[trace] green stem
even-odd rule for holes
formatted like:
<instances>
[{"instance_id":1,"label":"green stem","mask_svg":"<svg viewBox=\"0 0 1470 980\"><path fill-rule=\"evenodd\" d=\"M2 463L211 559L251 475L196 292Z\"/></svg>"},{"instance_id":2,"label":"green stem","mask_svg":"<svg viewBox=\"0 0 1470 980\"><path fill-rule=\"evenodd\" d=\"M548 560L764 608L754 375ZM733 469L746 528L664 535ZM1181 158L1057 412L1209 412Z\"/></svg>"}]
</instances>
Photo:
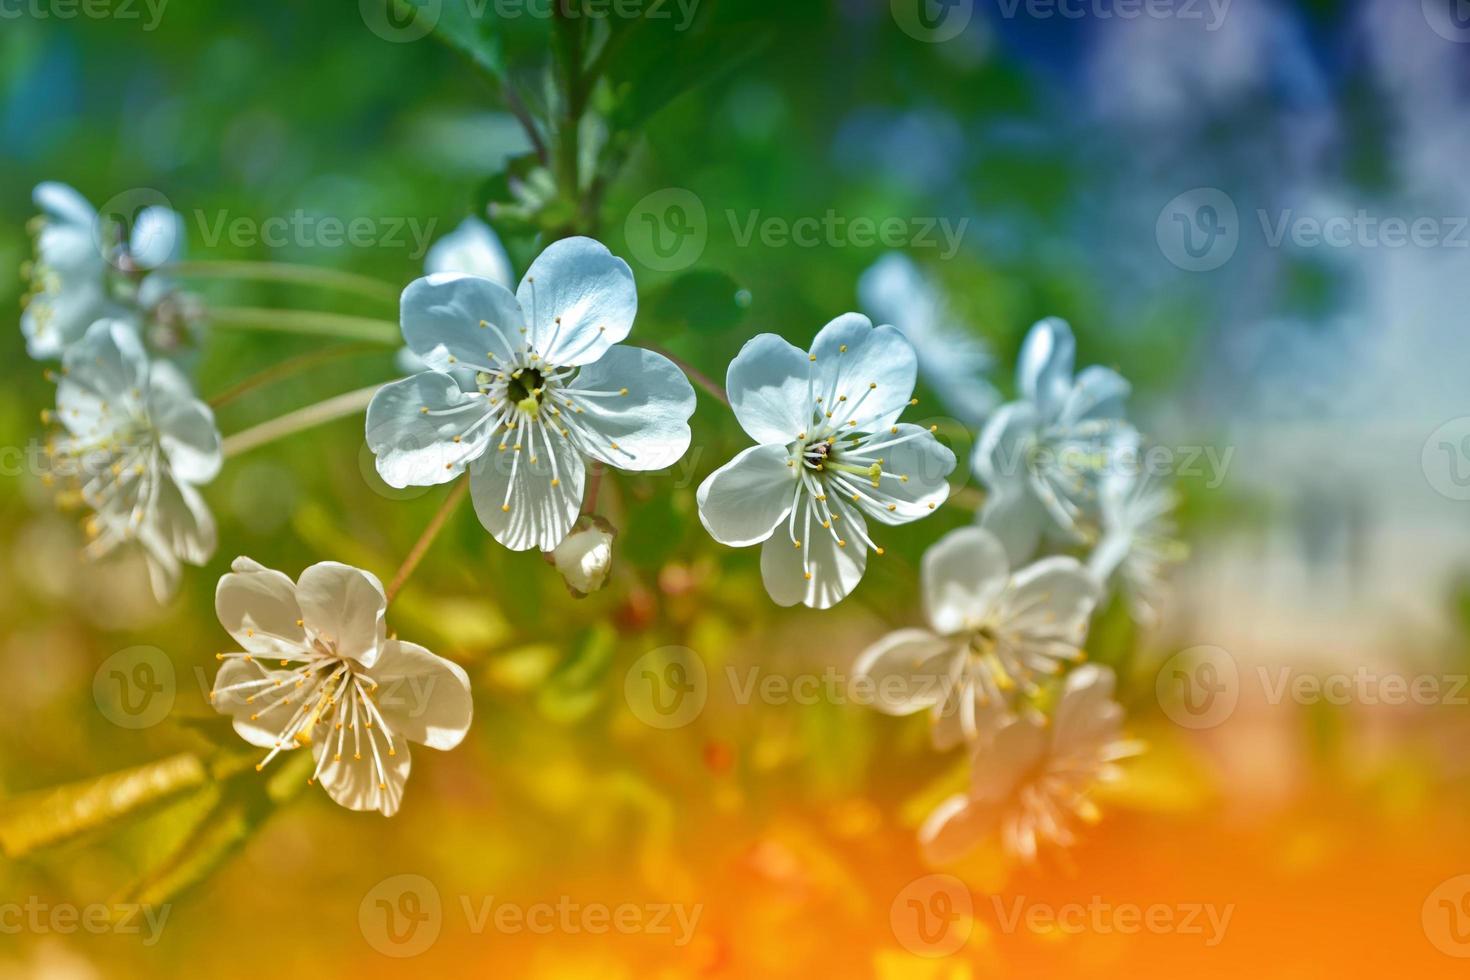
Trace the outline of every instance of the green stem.
<instances>
[{"instance_id":1,"label":"green stem","mask_svg":"<svg viewBox=\"0 0 1470 980\"><path fill-rule=\"evenodd\" d=\"M225 458L231 458L273 441L365 410L373 397L383 385L375 384L300 409L223 439L222 451Z\"/></svg>"},{"instance_id":2,"label":"green stem","mask_svg":"<svg viewBox=\"0 0 1470 980\"><path fill-rule=\"evenodd\" d=\"M386 320L314 311L237 307L210 307L208 311L209 322L216 328L280 332L333 337L366 341L387 345L397 345L403 342L398 324Z\"/></svg>"},{"instance_id":3,"label":"green stem","mask_svg":"<svg viewBox=\"0 0 1470 980\"><path fill-rule=\"evenodd\" d=\"M401 291L391 284L366 276L313 266L271 262L233 261L192 261L171 264L160 270L174 276L292 283L311 285L357 293L369 298L397 303Z\"/></svg>"},{"instance_id":4,"label":"green stem","mask_svg":"<svg viewBox=\"0 0 1470 980\"><path fill-rule=\"evenodd\" d=\"M387 602L392 603L456 508L464 498L470 487L470 478L466 475L460 479L435 513L393 578L385 593Z\"/></svg>"},{"instance_id":5,"label":"green stem","mask_svg":"<svg viewBox=\"0 0 1470 980\"><path fill-rule=\"evenodd\" d=\"M359 342L309 352L280 362L248 377L208 400L210 407L218 408L231 402L254 390L322 363L342 357L378 350L378 345Z\"/></svg>"}]
</instances>

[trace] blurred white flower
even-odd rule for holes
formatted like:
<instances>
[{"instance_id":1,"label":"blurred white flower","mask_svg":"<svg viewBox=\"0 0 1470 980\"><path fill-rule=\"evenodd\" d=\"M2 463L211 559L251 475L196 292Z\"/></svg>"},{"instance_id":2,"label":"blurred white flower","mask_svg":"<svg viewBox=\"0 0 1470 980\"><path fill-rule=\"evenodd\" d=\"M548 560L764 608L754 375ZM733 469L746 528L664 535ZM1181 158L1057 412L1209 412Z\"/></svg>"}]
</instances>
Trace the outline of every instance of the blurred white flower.
<instances>
[{"instance_id":1,"label":"blurred white flower","mask_svg":"<svg viewBox=\"0 0 1470 980\"><path fill-rule=\"evenodd\" d=\"M383 387L367 411L367 439L381 477L393 487L447 483L469 468L475 512L496 540L511 549L552 551L567 534L581 507L586 458L625 470L650 471L673 465L688 449L695 396L688 379L661 354L617 344L631 331L638 301L628 265L591 238L571 238L554 243L537 258L515 294L487 278L451 273L430 275L409 285L402 297L402 328L410 349L431 364L473 369L475 389L466 393L450 375L431 370Z\"/></svg>"},{"instance_id":2,"label":"blurred white flower","mask_svg":"<svg viewBox=\"0 0 1470 980\"><path fill-rule=\"evenodd\" d=\"M919 378L930 385L950 412L970 429L978 428L999 400L997 391L983 376L993 362L982 341L957 321L939 287L908 256L897 252L885 255L864 272L857 287L863 309L878 322L894 324L912 343L917 353Z\"/></svg>"},{"instance_id":3,"label":"blurred white flower","mask_svg":"<svg viewBox=\"0 0 1470 980\"><path fill-rule=\"evenodd\" d=\"M95 512L86 525L93 540L88 547L89 557L99 557L125 542L138 541L147 557L154 593L160 601L167 601L177 586L181 562L200 566L212 555L217 540L214 522L196 486L212 481L222 465L220 439L211 409L196 398L188 382L172 364L160 361L150 363L130 323L102 319L66 350L57 389L57 409L52 417L64 428L49 444L52 475L74 481L82 501Z\"/></svg>"},{"instance_id":4,"label":"blurred white flower","mask_svg":"<svg viewBox=\"0 0 1470 980\"><path fill-rule=\"evenodd\" d=\"M183 217L158 204L140 210L125 241L118 241L118 229L103 220L91 204L74 189L58 182L45 182L34 188L33 199L41 213L29 225L34 233L35 258L23 271L32 282L20 321L29 354L36 359L56 359L101 318L126 319L134 325L167 299L175 287L167 278L151 271L176 259L183 250Z\"/></svg>"},{"instance_id":5,"label":"blurred white flower","mask_svg":"<svg viewBox=\"0 0 1470 980\"><path fill-rule=\"evenodd\" d=\"M806 353L771 333L749 340L728 368L727 390L734 413L747 434L758 443L709 476L697 493L701 521L716 540L738 548L764 542L760 566L767 591L778 604L828 608L847 596L862 578L869 548L884 553L870 538L865 517L890 525L904 524L928 515L947 498L955 457L927 428L896 421L910 401L917 372L913 346L892 326L875 327L860 314L845 314L823 327Z\"/></svg>"},{"instance_id":6,"label":"blurred white flower","mask_svg":"<svg viewBox=\"0 0 1470 980\"><path fill-rule=\"evenodd\" d=\"M1123 403L1130 390L1127 382L1113 370L1093 365L1073 377L1076 344L1068 324L1050 317L1033 326L1023 344L1017 367L1017 385L1020 399L997 408L980 434L973 460L974 469L989 491L979 520L998 536L1014 564L1025 561L1033 555L1044 531L1051 529L1073 539L1079 538L1077 524L1093 501L1100 476L1137 447L1138 435L1123 419Z\"/></svg>"},{"instance_id":7,"label":"blurred white flower","mask_svg":"<svg viewBox=\"0 0 1470 980\"><path fill-rule=\"evenodd\" d=\"M339 805L358 811L376 810L390 817L398 811L411 764L409 741L442 751L456 747L469 729L473 711L468 677L462 668L420 646L385 636L386 599L378 579L364 570L329 561L311 565L294 584L289 577L241 556L218 584L215 606L221 623L243 650L216 655L222 663L209 698L217 710L232 717L235 731L251 745L270 750L256 770L262 769L280 753L308 745L316 762L313 776Z\"/></svg>"},{"instance_id":8,"label":"blurred white flower","mask_svg":"<svg viewBox=\"0 0 1470 980\"><path fill-rule=\"evenodd\" d=\"M462 220L457 228L434 243L425 257L425 274L456 273L475 276L495 282L509 289L514 287L515 280L509 256L499 238L487 223L472 215ZM451 368L445 363L431 365L407 346L399 350L394 363L405 376L436 369L455 376L467 392L475 390L473 370L463 368Z\"/></svg>"},{"instance_id":9,"label":"blurred white flower","mask_svg":"<svg viewBox=\"0 0 1470 980\"><path fill-rule=\"evenodd\" d=\"M920 576L929 629L901 629L887 636L862 653L855 667L856 676L869 680L876 708L889 714L906 715L928 708L932 713L934 746L943 750L967 741L974 742L1013 717L1012 701L1016 691L1033 696L1038 692L1032 678L1058 675L1066 665L1080 661L1089 619L1102 589L1096 580L1075 558L1060 556L1045 558L1012 574L1002 545L988 530L973 526L951 531L925 552Z\"/></svg>"},{"instance_id":10,"label":"blurred white flower","mask_svg":"<svg viewBox=\"0 0 1470 980\"><path fill-rule=\"evenodd\" d=\"M1085 664L1068 675L1051 721L1015 717L974 750L970 791L945 800L921 826L919 837L927 858L938 865L962 856L995 831L1007 852L1029 861L1035 858L1042 841L1068 847L1075 842L1075 820L1094 824L1101 815L1089 795L1095 784L1116 780L1122 773L1116 763L1143 750L1141 744L1121 738L1122 708L1112 700L1115 675L1107 668Z\"/></svg>"},{"instance_id":11,"label":"blurred white flower","mask_svg":"<svg viewBox=\"0 0 1470 980\"><path fill-rule=\"evenodd\" d=\"M613 544L617 531L604 518L583 515L548 557L563 577L573 596L581 598L601 589L605 585L611 570L613 558Z\"/></svg>"},{"instance_id":12,"label":"blurred white flower","mask_svg":"<svg viewBox=\"0 0 1470 980\"><path fill-rule=\"evenodd\" d=\"M1184 559L1184 546L1177 538L1177 528L1173 514L1178 502L1176 491L1148 473L1126 474L1113 474L1103 480L1099 493L1100 539L1088 559L1089 570L1102 582L1116 581L1126 595L1134 620L1150 626L1157 622L1167 566Z\"/></svg>"}]
</instances>

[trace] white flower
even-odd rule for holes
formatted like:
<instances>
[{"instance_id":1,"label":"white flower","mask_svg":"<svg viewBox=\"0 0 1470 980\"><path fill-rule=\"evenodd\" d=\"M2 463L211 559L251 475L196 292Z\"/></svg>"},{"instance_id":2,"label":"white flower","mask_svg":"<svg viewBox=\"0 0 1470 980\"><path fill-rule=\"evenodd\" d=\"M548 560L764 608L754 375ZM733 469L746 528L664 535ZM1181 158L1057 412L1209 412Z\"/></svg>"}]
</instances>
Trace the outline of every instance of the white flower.
<instances>
[{"instance_id":1,"label":"white flower","mask_svg":"<svg viewBox=\"0 0 1470 980\"><path fill-rule=\"evenodd\" d=\"M183 246L183 219L166 207L155 205L140 210L125 243L116 241L117 229L104 222L89 202L70 186L47 181L34 188L33 199L41 213L31 224L35 237L35 259L25 270L33 283L20 321L30 355L37 359L57 358L99 318L139 318L164 301L172 290L172 284L159 275L149 276L150 271L175 259Z\"/></svg>"},{"instance_id":2,"label":"white flower","mask_svg":"<svg viewBox=\"0 0 1470 980\"><path fill-rule=\"evenodd\" d=\"M464 218L457 228L434 243L425 257L425 274L457 273L476 276L512 289L515 281L510 259L501 241L490 226L476 217ZM437 369L455 376L467 392L475 390L474 371L462 368L452 370L446 363L430 364L405 345L397 354L396 363L401 373L410 374Z\"/></svg>"},{"instance_id":3,"label":"white flower","mask_svg":"<svg viewBox=\"0 0 1470 980\"><path fill-rule=\"evenodd\" d=\"M688 448L695 395L680 369L660 354L618 344L632 328L638 299L629 266L591 238L571 238L553 244L535 260L515 295L488 279L456 274L435 274L411 283L402 297L402 328L409 347L430 362L474 369L476 389L467 393L447 374L429 371L383 387L374 398L367 412L367 440L382 478L393 487L447 483L469 468L473 501L481 522L501 544L516 550L553 550L567 533L581 508L586 458L625 470L658 470L674 464Z\"/></svg>"},{"instance_id":4,"label":"white flower","mask_svg":"<svg viewBox=\"0 0 1470 980\"><path fill-rule=\"evenodd\" d=\"M892 323L911 341L917 353L919 376L929 384L952 413L969 428L978 428L999 400L998 393L982 376L992 362L983 342L960 326L938 286L905 254L894 252L882 257L863 273L858 286L860 300L866 312L879 322Z\"/></svg>"},{"instance_id":5,"label":"white flower","mask_svg":"<svg viewBox=\"0 0 1470 980\"><path fill-rule=\"evenodd\" d=\"M1093 365L1074 377L1075 340L1067 323L1053 317L1037 323L1028 334L1018 359L1017 378L1020 400L1003 405L989 418L976 444L974 470L989 490L979 521L1000 538L1013 562L1025 561L1034 553L1044 530L1051 529L1075 540L1078 523L1095 492L1099 475L1137 443L1137 434L1123 419L1123 403L1129 392L1129 384L1113 370Z\"/></svg>"},{"instance_id":6,"label":"white flower","mask_svg":"<svg viewBox=\"0 0 1470 980\"><path fill-rule=\"evenodd\" d=\"M385 619L387 603L380 581L368 572L336 562L322 562L304 569L298 581L241 556L217 585L216 608L220 622L244 651L225 653L210 696L217 710L231 715L236 732L250 744L269 750L257 770L285 751L308 745L317 763L313 775L339 805L358 811L377 810L389 817L398 811L411 764L409 741L442 751L456 747L469 729L473 710L468 677L462 668L418 645L386 637Z\"/></svg>"},{"instance_id":7,"label":"white flower","mask_svg":"<svg viewBox=\"0 0 1470 980\"><path fill-rule=\"evenodd\" d=\"M1049 678L1082 658L1088 620L1101 592L1100 584L1073 557L1045 558L1011 575L1003 546L987 529L972 526L949 532L925 553L920 574L929 629L901 629L865 650L854 668L858 676L868 679L875 694L874 706L888 714L905 715L927 708L932 710L934 744L941 750L981 738L1014 715L1010 704L1016 691L1035 695L1034 677Z\"/></svg>"},{"instance_id":8,"label":"white flower","mask_svg":"<svg viewBox=\"0 0 1470 980\"><path fill-rule=\"evenodd\" d=\"M155 595L164 602L175 590L182 562L201 566L213 553L216 541L215 524L196 486L212 481L222 465L220 439L210 407L196 399L185 377L169 362L150 362L129 323L103 319L66 350L57 389L57 408L53 417L64 429L50 444L53 473L76 480L82 500L95 512L87 525L94 538L88 551L95 558L130 540L141 544L147 557Z\"/></svg>"},{"instance_id":9,"label":"white flower","mask_svg":"<svg viewBox=\"0 0 1470 980\"><path fill-rule=\"evenodd\" d=\"M611 569L613 557L613 542L617 533L610 523L599 517L583 515L548 557L563 577L573 596L581 598L601 589L605 585Z\"/></svg>"},{"instance_id":10,"label":"white flower","mask_svg":"<svg viewBox=\"0 0 1470 980\"><path fill-rule=\"evenodd\" d=\"M1094 824L1101 815L1089 796L1094 784L1116 780L1122 773L1116 762L1142 751L1139 743L1123 740L1120 733L1123 710L1112 699L1114 677L1110 669L1087 664L1068 675L1051 722L1025 717L1012 719L974 752L970 791L945 800L921 826L919 837L929 861L942 864L964 855L990 833L998 831L1005 850L1028 861L1035 858L1041 841L1067 847L1075 842L1074 819Z\"/></svg>"},{"instance_id":11,"label":"white flower","mask_svg":"<svg viewBox=\"0 0 1470 980\"><path fill-rule=\"evenodd\" d=\"M911 398L916 372L915 350L893 326L874 326L860 314L845 314L823 327L806 353L773 334L761 334L747 343L728 368L727 385L731 405L743 429L757 443L705 479L697 494L701 520L714 539L737 548L764 542L760 563L767 592L778 604L829 608L850 593L863 576L869 548L882 553L869 536L866 517L893 526L925 517L947 498L955 457L928 429L896 421Z\"/></svg>"},{"instance_id":12,"label":"white flower","mask_svg":"<svg viewBox=\"0 0 1470 980\"><path fill-rule=\"evenodd\" d=\"M1144 624L1157 623L1166 567L1184 558L1183 544L1176 537L1177 529L1173 514L1179 498L1172 488L1145 472L1113 474L1104 480L1099 493L1101 536L1088 561L1091 570L1101 582L1115 581L1122 587L1135 620Z\"/></svg>"}]
</instances>

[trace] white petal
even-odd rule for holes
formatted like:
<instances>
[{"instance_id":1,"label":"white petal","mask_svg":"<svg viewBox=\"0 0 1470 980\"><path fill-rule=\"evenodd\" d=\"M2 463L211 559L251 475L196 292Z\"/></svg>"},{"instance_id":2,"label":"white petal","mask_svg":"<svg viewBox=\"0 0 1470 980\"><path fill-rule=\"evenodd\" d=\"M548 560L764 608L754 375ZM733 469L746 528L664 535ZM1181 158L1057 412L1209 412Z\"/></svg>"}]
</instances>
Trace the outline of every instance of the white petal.
<instances>
[{"instance_id":1,"label":"white petal","mask_svg":"<svg viewBox=\"0 0 1470 980\"><path fill-rule=\"evenodd\" d=\"M845 546L839 546L830 531L821 527L813 512L808 540L803 540L801 548L795 548L787 535L773 535L763 544L761 562L763 581L769 595L778 605L789 606L800 603L815 609L827 609L844 599L860 582L866 566L867 551L856 533L840 528L840 532L848 535ZM807 512L812 506L808 495L804 493L797 507L796 527L798 535L803 534ZM860 514L851 511L845 521L857 524L859 531L866 532L866 526Z\"/></svg>"},{"instance_id":2,"label":"white petal","mask_svg":"<svg viewBox=\"0 0 1470 980\"><path fill-rule=\"evenodd\" d=\"M207 483L217 475L222 465L221 441L212 410L204 403L196 399L189 383L174 365L165 361L157 361L152 365L149 377L149 413L172 471L177 478L193 484Z\"/></svg>"},{"instance_id":3,"label":"white petal","mask_svg":"<svg viewBox=\"0 0 1470 980\"><path fill-rule=\"evenodd\" d=\"M410 349L435 368L456 366L488 370L496 360L506 364L525 344L525 318L514 296L503 285L475 276L445 273L414 280L403 292L400 303L400 313L403 336Z\"/></svg>"},{"instance_id":4,"label":"white petal","mask_svg":"<svg viewBox=\"0 0 1470 980\"><path fill-rule=\"evenodd\" d=\"M407 742L397 743L395 756L387 756L380 742L378 759L384 768L381 779L370 747L364 739L359 759L354 757L352 736L348 735L339 761L335 757L336 739L322 739L313 743L313 756L319 760L324 753L333 753L333 757L323 766L320 779L322 786L335 802L348 809L356 811L377 811L388 817L395 815L401 806L404 791L411 767L411 753Z\"/></svg>"},{"instance_id":5,"label":"white petal","mask_svg":"<svg viewBox=\"0 0 1470 980\"><path fill-rule=\"evenodd\" d=\"M287 724L300 706L296 703L286 704L274 682L279 679L283 686L295 684L296 675L288 670L268 670L259 661L247 662L239 657L225 660L216 676L212 690L211 703L216 710L232 717L234 730L249 744L263 748L274 748ZM272 683L255 684L260 680L267 680Z\"/></svg>"},{"instance_id":6,"label":"white petal","mask_svg":"<svg viewBox=\"0 0 1470 980\"><path fill-rule=\"evenodd\" d=\"M66 350L63 360L65 372L58 386L58 407L61 421L73 433L88 435L113 428L113 423L127 415L130 408L141 405L148 378L148 363L146 353L130 325L120 320L103 320L93 324L82 338Z\"/></svg>"},{"instance_id":7,"label":"white petal","mask_svg":"<svg viewBox=\"0 0 1470 980\"><path fill-rule=\"evenodd\" d=\"M1125 402L1131 390L1129 383L1116 372L1102 366L1092 366L1083 370L1077 377L1075 384L1068 393L1059 414L1059 423L1070 425L1089 420L1121 418L1125 413Z\"/></svg>"},{"instance_id":8,"label":"white petal","mask_svg":"<svg viewBox=\"0 0 1470 980\"><path fill-rule=\"evenodd\" d=\"M918 838L926 860L933 865L943 865L963 857L975 848L996 826L994 810L974 805L963 793L946 799L932 812L919 829Z\"/></svg>"},{"instance_id":9,"label":"white petal","mask_svg":"<svg viewBox=\"0 0 1470 980\"><path fill-rule=\"evenodd\" d=\"M970 798L974 803L1000 805L1009 802L1020 785L1036 773L1048 750L1050 734L1045 726L1027 718L1019 717L1013 719L997 731L991 743L977 752L971 774Z\"/></svg>"},{"instance_id":10,"label":"white petal","mask_svg":"<svg viewBox=\"0 0 1470 980\"><path fill-rule=\"evenodd\" d=\"M97 215L95 208L75 189L63 183L52 181L39 183L34 189L32 196L34 204L51 220L85 228L90 232Z\"/></svg>"},{"instance_id":11,"label":"white petal","mask_svg":"<svg viewBox=\"0 0 1470 980\"><path fill-rule=\"evenodd\" d=\"M1056 418L1071 388L1075 357L1075 340L1068 323L1052 316L1033 325L1022 345L1017 364L1017 385L1022 398L1034 404L1041 417L1048 420Z\"/></svg>"},{"instance_id":12,"label":"white petal","mask_svg":"<svg viewBox=\"0 0 1470 980\"><path fill-rule=\"evenodd\" d=\"M476 512L482 524L500 544L513 550L553 550L568 533L580 510L584 487L585 467L582 456L558 434L550 434L552 453L548 456L543 426L531 427L524 424L502 435L500 444L521 447L502 450L494 446L470 466L471 494Z\"/></svg>"},{"instance_id":13,"label":"white petal","mask_svg":"<svg viewBox=\"0 0 1470 980\"><path fill-rule=\"evenodd\" d=\"M1025 631L1079 647L1084 639L1089 618L1102 593L1102 588L1097 579L1076 559L1070 556L1052 556L1038 561L1017 571L1012 577L1012 587L1005 600L1008 608L1015 611L1008 618L1008 631Z\"/></svg>"},{"instance_id":14,"label":"white petal","mask_svg":"<svg viewBox=\"0 0 1470 980\"><path fill-rule=\"evenodd\" d=\"M671 466L686 453L692 436L688 422L695 409L695 394L689 381L674 363L659 353L620 345L609 348L599 361L583 367L570 386L569 391L614 392L626 390L627 395L600 395L574 398L575 405L583 410L576 418L576 424L591 430L597 437L582 447L587 454L623 470L650 471Z\"/></svg>"},{"instance_id":15,"label":"white petal","mask_svg":"<svg viewBox=\"0 0 1470 980\"><path fill-rule=\"evenodd\" d=\"M516 294L528 322L532 347L548 363L561 367L589 364L601 357L609 346L628 337L637 311L637 295L632 271L624 260L613 255L604 245L590 238L576 237L556 241L538 256L523 279Z\"/></svg>"},{"instance_id":16,"label":"white petal","mask_svg":"<svg viewBox=\"0 0 1470 980\"><path fill-rule=\"evenodd\" d=\"M138 538L153 558L173 576L177 571L174 559L196 566L205 564L213 554L217 544L216 526L203 498L192 485L175 480L166 468L150 477L156 482L151 507L137 531ZM162 602L171 597L174 584L155 579L155 596Z\"/></svg>"},{"instance_id":17,"label":"white petal","mask_svg":"<svg viewBox=\"0 0 1470 980\"><path fill-rule=\"evenodd\" d=\"M942 634L957 633L982 619L1005 589L1009 580L1009 564L1003 546L993 534L983 528L972 526L951 531L927 550L922 561L922 579L926 612L933 629Z\"/></svg>"},{"instance_id":18,"label":"white petal","mask_svg":"<svg viewBox=\"0 0 1470 980\"><path fill-rule=\"evenodd\" d=\"M921 629L902 629L889 634L862 653L853 667L855 677L872 696L872 706L888 715L907 715L942 703L947 689L950 661L955 651L953 642Z\"/></svg>"},{"instance_id":19,"label":"white petal","mask_svg":"<svg viewBox=\"0 0 1470 980\"><path fill-rule=\"evenodd\" d=\"M425 270L427 274L460 273L484 278L510 288L514 281L510 260L502 243L488 224L472 216L464 219L456 229L433 244L425 257Z\"/></svg>"},{"instance_id":20,"label":"white petal","mask_svg":"<svg viewBox=\"0 0 1470 980\"><path fill-rule=\"evenodd\" d=\"M435 749L448 750L458 745L469 729L473 712L469 678L460 666L415 644L389 639L370 676L379 684L376 703L394 734Z\"/></svg>"},{"instance_id":21,"label":"white petal","mask_svg":"<svg viewBox=\"0 0 1470 980\"><path fill-rule=\"evenodd\" d=\"M744 547L765 540L779 524L787 518L794 503L797 485L794 469L787 465L791 457L783 445L764 445L748 448L706 478L697 490L699 516L707 531L719 542L734 547Z\"/></svg>"},{"instance_id":22,"label":"white petal","mask_svg":"<svg viewBox=\"0 0 1470 980\"><path fill-rule=\"evenodd\" d=\"M776 334L759 334L744 345L727 369L727 394L737 419L748 435L758 443L790 444L812 426L818 393L814 392L810 381L811 365L808 355Z\"/></svg>"},{"instance_id":23,"label":"white petal","mask_svg":"<svg viewBox=\"0 0 1470 980\"><path fill-rule=\"evenodd\" d=\"M143 269L153 269L175 260L183 252L184 238L184 224L182 216L167 207L157 205L146 208L139 212L131 230L129 246L129 254L136 264Z\"/></svg>"},{"instance_id":24,"label":"white petal","mask_svg":"<svg viewBox=\"0 0 1470 980\"><path fill-rule=\"evenodd\" d=\"M904 524L931 515L949 496L948 478L956 466L955 454L925 428L908 423L901 423L883 431L871 443L877 445L893 440L904 440L864 454L862 458L881 457L883 474L877 491L882 502L878 506L863 500L864 512L881 523L892 525ZM859 488L867 491L871 486L864 485ZM854 477L855 481L862 483L862 477Z\"/></svg>"},{"instance_id":25,"label":"white petal","mask_svg":"<svg viewBox=\"0 0 1470 980\"><path fill-rule=\"evenodd\" d=\"M841 396L847 396L850 416L858 421L857 431L874 431L888 428L895 423L912 396L917 373L917 360L912 344L893 326L873 327L867 317L851 312L834 319L819 332L810 351L816 358L812 365L814 393L822 398L825 410L833 410Z\"/></svg>"},{"instance_id":26,"label":"white petal","mask_svg":"<svg viewBox=\"0 0 1470 980\"><path fill-rule=\"evenodd\" d=\"M296 598L296 585L287 575L242 558L235 561L233 571L221 576L216 589L216 612L221 624L245 651L265 655L299 651L306 645L306 633L300 622L302 614Z\"/></svg>"},{"instance_id":27,"label":"white petal","mask_svg":"<svg viewBox=\"0 0 1470 980\"><path fill-rule=\"evenodd\" d=\"M380 655L385 635L386 598L379 580L369 572L330 560L304 569L297 583L296 596L308 635L334 646L338 656L353 659L365 667L372 667Z\"/></svg>"},{"instance_id":28,"label":"white petal","mask_svg":"<svg viewBox=\"0 0 1470 980\"><path fill-rule=\"evenodd\" d=\"M1025 563L1036 553L1043 531L1051 522L1047 509L1029 490L1029 484L1003 486L987 497L979 518L980 526L994 534L1004 547L1010 562L1014 566Z\"/></svg>"},{"instance_id":29,"label":"white petal","mask_svg":"<svg viewBox=\"0 0 1470 980\"><path fill-rule=\"evenodd\" d=\"M375 456L377 470L386 483L393 487L432 486L448 482L463 472L468 463L485 452L495 434L492 427L493 410L484 394L464 392L452 376L435 372L426 372L380 387L366 412L366 443Z\"/></svg>"}]
</instances>

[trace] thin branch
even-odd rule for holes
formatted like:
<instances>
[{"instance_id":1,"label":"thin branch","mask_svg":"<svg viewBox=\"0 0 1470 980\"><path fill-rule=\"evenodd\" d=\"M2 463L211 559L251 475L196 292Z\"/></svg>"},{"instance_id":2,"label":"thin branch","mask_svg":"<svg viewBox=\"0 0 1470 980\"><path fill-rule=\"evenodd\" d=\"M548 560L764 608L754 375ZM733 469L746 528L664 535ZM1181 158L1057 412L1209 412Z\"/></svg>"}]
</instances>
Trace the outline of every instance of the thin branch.
<instances>
[{"instance_id":1,"label":"thin branch","mask_svg":"<svg viewBox=\"0 0 1470 980\"><path fill-rule=\"evenodd\" d=\"M470 481L467 475L459 480L439 507L399 568L386 591L387 601L391 604L418 565L449 518L464 498L470 488Z\"/></svg>"},{"instance_id":2,"label":"thin branch","mask_svg":"<svg viewBox=\"0 0 1470 980\"><path fill-rule=\"evenodd\" d=\"M726 406L730 407L730 401L724 389L712 379L685 361L665 349L652 345L644 344L646 348L667 358L677 366L696 384L717 400Z\"/></svg>"},{"instance_id":3,"label":"thin branch","mask_svg":"<svg viewBox=\"0 0 1470 980\"><path fill-rule=\"evenodd\" d=\"M273 441L365 410L373 397L383 385L375 384L305 407L223 439L222 452L225 458L231 458Z\"/></svg>"},{"instance_id":4,"label":"thin branch","mask_svg":"<svg viewBox=\"0 0 1470 980\"><path fill-rule=\"evenodd\" d=\"M358 342L309 352L280 362L244 379L208 400L210 407L219 408L256 389L301 372L324 362L360 353L379 350L379 345L363 342Z\"/></svg>"},{"instance_id":5,"label":"thin branch","mask_svg":"<svg viewBox=\"0 0 1470 980\"><path fill-rule=\"evenodd\" d=\"M165 265L160 271L173 276L294 283L333 288L397 304L401 290L391 284L367 276L314 266L269 262L235 261L191 261Z\"/></svg>"},{"instance_id":6,"label":"thin branch","mask_svg":"<svg viewBox=\"0 0 1470 980\"><path fill-rule=\"evenodd\" d=\"M403 342L398 324L385 320L323 312L240 307L222 307L210 306L208 310L208 320L215 328L279 332L353 339L388 345L397 345Z\"/></svg>"}]
</instances>

